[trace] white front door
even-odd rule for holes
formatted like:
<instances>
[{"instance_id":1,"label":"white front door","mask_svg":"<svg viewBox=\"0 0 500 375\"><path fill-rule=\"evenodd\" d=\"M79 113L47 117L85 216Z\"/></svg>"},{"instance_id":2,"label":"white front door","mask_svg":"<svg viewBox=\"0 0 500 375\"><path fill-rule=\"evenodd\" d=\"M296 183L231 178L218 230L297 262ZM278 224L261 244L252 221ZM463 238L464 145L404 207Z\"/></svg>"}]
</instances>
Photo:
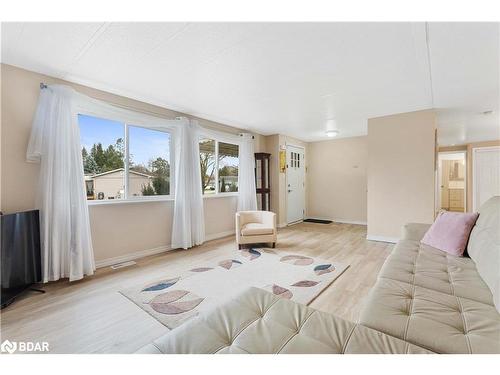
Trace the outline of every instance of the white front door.
<instances>
[{"instance_id":1,"label":"white front door","mask_svg":"<svg viewBox=\"0 0 500 375\"><path fill-rule=\"evenodd\" d=\"M299 147L288 145L287 148L287 177L287 223L292 223L300 221L304 219L305 205L305 155L304 149Z\"/></svg>"},{"instance_id":2,"label":"white front door","mask_svg":"<svg viewBox=\"0 0 500 375\"><path fill-rule=\"evenodd\" d=\"M483 148L477 148L473 149L473 211L477 211L481 205L493 196L500 195L500 147L485 147Z\"/></svg>"}]
</instances>

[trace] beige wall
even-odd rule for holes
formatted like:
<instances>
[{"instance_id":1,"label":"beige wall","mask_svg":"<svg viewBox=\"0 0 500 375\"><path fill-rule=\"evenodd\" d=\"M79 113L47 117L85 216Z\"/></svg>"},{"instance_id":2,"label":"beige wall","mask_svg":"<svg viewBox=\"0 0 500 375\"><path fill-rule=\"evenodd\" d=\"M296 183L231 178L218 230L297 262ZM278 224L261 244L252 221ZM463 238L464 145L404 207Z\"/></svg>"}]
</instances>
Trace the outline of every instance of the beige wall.
<instances>
[{"instance_id":1,"label":"beige wall","mask_svg":"<svg viewBox=\"0 0 500 375\"><path fill-rule=\"evenodd\" d=\"M308 216L310 217L357 223L367 223L367 173L368 151L368 138L364 136L309 143L308 148L308 171L307 175L308 195Z\"/></svg>"},{"instance_id":2,"label":"beige wall","mask_svg":"<svg viewBox=\"0 0 500 375\"><path fill-rule=\"evenodd\" d=\"M427 110L381 117L368 120L368 203L367 208L368 238L395 239L400 238L401 226L408 222L415 222L432 223L434 218L435 192L435 156L436 152L435 136L436 128L434 111Z\"/></svg>"},{"instance_id":3,"label":"beige wall","mask_svg":"<svg viewBox=\"0 0 500 375\"><path fill-rule=\"evenodd\" d=\"M2 109L1 118L2 143L1 148L1 209L5 212L10 212L31 209L35 206L35 194L39 168L39 164L26 163L26 151L31 129L31 125L39 94L39 83L63 83L72 86L81 93L112 103L167 118L173 118L184 114L130 99L21 69L12 66L1 64L1 105ZM126 203L89 206L95 258L99 261L110 258L124 256L133 252L168 246L170 242L173 201ZM236 196L220 198L205 198L205 212L207 237L234 230L234 213L236 209ZM235 133L242 130L202 119L198 119L202 126ZM256 150L261 151L265 140L262 136L256 136Z\"/></svg>"}]
</instances>

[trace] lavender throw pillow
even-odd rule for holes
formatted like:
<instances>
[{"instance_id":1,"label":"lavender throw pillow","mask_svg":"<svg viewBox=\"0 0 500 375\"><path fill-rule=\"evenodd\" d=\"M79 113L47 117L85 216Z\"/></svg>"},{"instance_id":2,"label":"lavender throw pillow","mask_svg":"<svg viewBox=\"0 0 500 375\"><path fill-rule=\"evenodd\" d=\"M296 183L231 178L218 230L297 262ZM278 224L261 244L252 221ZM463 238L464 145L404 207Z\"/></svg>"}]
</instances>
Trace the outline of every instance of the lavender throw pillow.
<instances>
[{"instance_id":1,"label":"lavender throw pillow","mask_svg":"<svg viewBox=\"0 0 500 375\"><path fill-rule=\"evenodd\" d=\"M468 241L470 233L479 215L478 213L461 213L444 211L439 214L435 221L426 233L421 241L421 243L428 245L456 256L462 256Z\"/></svg>"}]
</instances>

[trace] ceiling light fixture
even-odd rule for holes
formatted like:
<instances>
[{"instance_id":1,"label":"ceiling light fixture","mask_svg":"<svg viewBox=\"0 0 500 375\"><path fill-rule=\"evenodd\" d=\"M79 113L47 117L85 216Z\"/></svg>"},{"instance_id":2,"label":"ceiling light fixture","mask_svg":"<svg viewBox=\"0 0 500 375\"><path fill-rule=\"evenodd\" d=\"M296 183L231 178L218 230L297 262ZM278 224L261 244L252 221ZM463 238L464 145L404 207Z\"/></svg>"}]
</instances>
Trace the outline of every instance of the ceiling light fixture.
<instances>
[{"instance_id":1,"label":"ceiling light fixture","mask_svg":"<svg viewBox=\"0 0 500 375\"><path fill-rule=\"evenodd\" d=\"M326 133L327 136L330 137L336 137L339 133L339 131L337 130L327 130Z\"/></svg>"}]
</instances>

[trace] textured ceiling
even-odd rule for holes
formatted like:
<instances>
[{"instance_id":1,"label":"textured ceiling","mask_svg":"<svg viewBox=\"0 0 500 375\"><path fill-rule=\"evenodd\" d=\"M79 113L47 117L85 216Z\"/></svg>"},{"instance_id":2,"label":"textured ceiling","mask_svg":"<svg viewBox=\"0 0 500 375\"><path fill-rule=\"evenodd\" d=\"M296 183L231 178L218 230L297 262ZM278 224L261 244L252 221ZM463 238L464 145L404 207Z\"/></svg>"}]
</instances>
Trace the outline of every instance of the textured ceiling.
<instances>
[{"instance_id":1,"label":"textured ceiling","mask_svg":"<svg viewBox=\"0 0 500 375\"><path fill-rule=\"evenodd\" d=\"M326 128L338 128L340 138L367 134L367 118L437 107L440 144L451 144L499 138L499 28L497 23L431 23L427 25L423 23L2 23L2 62L170 108L201 117L265 134L281 133L307 141L325 139Z\"/></svg>"}]
</instances>

